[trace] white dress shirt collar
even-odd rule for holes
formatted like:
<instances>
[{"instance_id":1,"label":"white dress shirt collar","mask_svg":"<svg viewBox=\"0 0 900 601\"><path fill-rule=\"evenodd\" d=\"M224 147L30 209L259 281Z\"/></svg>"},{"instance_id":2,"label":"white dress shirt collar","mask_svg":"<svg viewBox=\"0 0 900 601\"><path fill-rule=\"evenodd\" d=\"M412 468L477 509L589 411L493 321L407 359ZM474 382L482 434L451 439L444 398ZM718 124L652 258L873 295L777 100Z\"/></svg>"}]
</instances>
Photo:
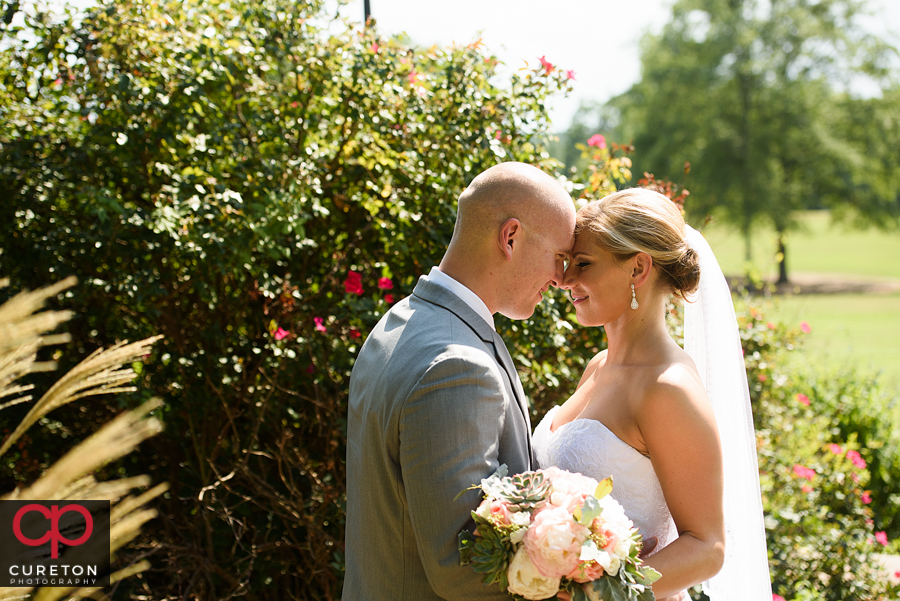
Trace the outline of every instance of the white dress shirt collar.
<instances>
[{"instance_id":1,"label":"white dress shirt collar","mask_svg":"<svg viewBox=\"0 0 900 601\"><path fill-rule=\"evenodd\" d=\"M457 296L484 319L491 328L496 332L493 316L484 302L473 292L468 288L440 270L436 266L431 269L428 275L429 280L445 288Z\"/></svg>"}]
</instances>

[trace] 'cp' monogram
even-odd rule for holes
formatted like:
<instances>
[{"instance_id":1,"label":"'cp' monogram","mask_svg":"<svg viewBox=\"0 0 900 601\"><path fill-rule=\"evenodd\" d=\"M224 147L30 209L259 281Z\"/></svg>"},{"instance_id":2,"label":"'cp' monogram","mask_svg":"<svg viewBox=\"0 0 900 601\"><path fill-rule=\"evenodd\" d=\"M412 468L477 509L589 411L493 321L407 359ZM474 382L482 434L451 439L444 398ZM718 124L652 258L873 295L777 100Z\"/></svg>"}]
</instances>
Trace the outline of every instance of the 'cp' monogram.
<instances>
[{"instance_id":1,"label":"'cp' monogram","mask_svg":"<svg viewBox=\"0 0 900 601\"><path fill-rule=\"evenodd\" d=\"M51 541L51 557L54 559L58 558L58 541L70 546L77 546L85 543L89 538L93 529L93 520L89 511L81 505L71 504L60 509L58 505L53 505L49 508L36 504L24 505L15 515L13 522L13 531L17 539L22 543L29 546L39 546ZM35 510L51 521L50 529L41 537L37 539L29 539L21 532L21 521L24 515ZM70 511L76 511L84 517L86 524L86 530L83 535L74 540L67 539L60 534L59 527L59 519L61 515Z\"/></svg>"}]
</instances>

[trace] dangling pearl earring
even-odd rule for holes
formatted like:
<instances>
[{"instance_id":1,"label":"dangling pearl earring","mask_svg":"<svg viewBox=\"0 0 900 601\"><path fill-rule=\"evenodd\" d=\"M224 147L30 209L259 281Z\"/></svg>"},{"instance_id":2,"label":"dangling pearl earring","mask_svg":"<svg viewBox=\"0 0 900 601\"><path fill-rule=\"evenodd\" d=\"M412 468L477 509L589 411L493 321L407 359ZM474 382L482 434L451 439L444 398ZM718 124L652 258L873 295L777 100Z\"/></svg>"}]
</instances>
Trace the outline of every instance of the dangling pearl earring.
<instances>
[{"instance_id":1,"label":"dangling pearl earring","mask_svg":"<svg viewBox=\"0 0 900 601\"><path fill-rule=\"evenodd\" d=\"M631 309L635 310L639 308L639 304L636 298L636 297L634 285L632 282L631 286L632 296L631 306L630 304Z\"/></svg>"}]
</instances>

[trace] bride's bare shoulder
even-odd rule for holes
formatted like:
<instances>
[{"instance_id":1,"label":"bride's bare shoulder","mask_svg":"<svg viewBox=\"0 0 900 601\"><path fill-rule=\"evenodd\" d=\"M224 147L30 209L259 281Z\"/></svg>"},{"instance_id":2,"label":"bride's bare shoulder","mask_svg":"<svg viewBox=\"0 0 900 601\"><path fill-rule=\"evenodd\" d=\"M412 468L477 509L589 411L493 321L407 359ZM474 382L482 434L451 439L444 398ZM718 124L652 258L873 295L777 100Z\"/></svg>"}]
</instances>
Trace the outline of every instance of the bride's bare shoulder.
<instances>
[{"instance_id":1,"label":"bride's bare shoulder","mask_svg":"<svg viewBox=\"0 0 900 601\"><path fill-rule=\"evenodd\" d=\"M604 349L592 358L586 367L581 379L576 389L579 388L594 375L599 368L606 362L607 350Z\"/></svg>"}]
</instances>

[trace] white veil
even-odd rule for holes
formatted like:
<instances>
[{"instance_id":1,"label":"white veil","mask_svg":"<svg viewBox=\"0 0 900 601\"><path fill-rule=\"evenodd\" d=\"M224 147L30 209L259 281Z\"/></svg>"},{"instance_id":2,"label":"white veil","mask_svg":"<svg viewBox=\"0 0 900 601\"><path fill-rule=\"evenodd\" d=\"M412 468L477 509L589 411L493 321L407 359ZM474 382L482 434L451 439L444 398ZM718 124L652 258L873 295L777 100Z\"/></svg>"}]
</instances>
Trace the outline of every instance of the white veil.
<instances>
[{"instance_id":1,"label":"white veil","mask_svg":"<svg viewBox=\"0 0 900 601\"><path fill-rule=\"evenodd\" d=\"M701 272L699 289L685 304L684 347L696 364L713 407L722 443L724 463L724 514L726 530L726 554L723 569L702 588L712 601L772 601L755 438L748 386L739 333L729 286L708 243L698 231L686 225L686 238L690 247L698 254Z\"/></svg>"}]
</instances>

